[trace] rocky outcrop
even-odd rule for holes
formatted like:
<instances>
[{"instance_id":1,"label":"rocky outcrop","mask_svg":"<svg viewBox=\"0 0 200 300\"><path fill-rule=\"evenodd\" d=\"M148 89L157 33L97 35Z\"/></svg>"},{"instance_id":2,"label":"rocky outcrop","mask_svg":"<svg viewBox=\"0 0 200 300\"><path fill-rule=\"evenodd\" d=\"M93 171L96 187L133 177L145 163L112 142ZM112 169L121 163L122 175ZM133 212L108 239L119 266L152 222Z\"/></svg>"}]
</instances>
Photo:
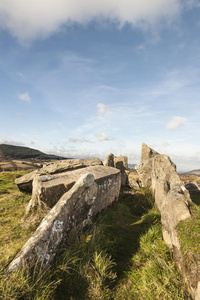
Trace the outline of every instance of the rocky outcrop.
<instances>
[{"instance_id":1,"label":"rocky outcrop","mask_svg":"<svg viewBox=\"0 0 200 300\"><path fill-rule=\"evenodd\" d=\"M153 158L157 155L159 155L159 153L149 147L144 143L142 145L141 157L141 161L140 164L136 165L135 168L137 171L139 175L141 183L141 186L144 187L151 186L151 178L152 166Z\"/></svg>"},{"instance_id":2,"label":"rocky outcrop","mask_svg":"<svg viewBox=\"0 0 200 300\"><path fill-rule=\"evenodd\" d=\"M172 163L169 157L165 155L158 155L154 157L152 167L152 190L154 194L155 198L155 203L157 207L161 213L161 219L163 231L163 237L167 245L172 249L175 247L179 249L180 247L178 240L176 231L176 227L179 222L191 217L188 207L189 202L191 202L190 196L188 191L184 186L177 173L175 169L174 163Z\"/></svg>"},{"instance_id":3,"label":"rocky outcrop","mask_svg":"<svg viewBox=\"0 0 200 300\"><path fill-rule=\"evenodd\" d=\"M118 198L121 186L121 178L119 170L109 167L98 166L100 173L96 172L95 177L92 173L88 173L81 176L70 190L64 194L46 216L31 238L27 242L17 256L11 263L8 270L12 271L23 264L35 261L41 265L41 268L47 268L51 263L55 256L61 242L69 231L73 229L80 231L91 223L93 217L109 205ZM92 166L87 169L92 170Z\"/></svg>"},{"instance_id":4,"label":"rocky outcrop","mask_svg":"<svg viewBox=\"0 0 200 300\"><path fill-rule=\"evenodd\" d=\"M42 205L42 204L50 208L54 206L62 196L65 193L72 188L72 187L81 176L87 173L94 173L95 182L98 183L100 179L106 177L110 178L116 174L119 174L119 171L114 168L102 166L98 166L92 166L67 172L52 175L48 175L36 176L33 181L33 187L32 196L27 209L27 213L31 209L36 207Z\"/></svg>"},{"instance_id":5,"label":"rocky outcrop","mask_svg":"<svg viewBox=\"0 0 200 300\"><path fill-rule=\"evenodd\" d=\"M120 170L121 172L121 182L123 186L127 185L127 181L128 177L126 173L126 171L128 168L128 160L127 156L114 156L114 167Z\"/></svg>"},{"instance_id":6,"label":"rocky outcrop","mask_svg":"<svg viewBox=\"0 0 200 300\"><path fill-rule=\"evenodd\" d=\"M159 155L159 153L154 150L147 145L148 144L142 143L141 158L141 162L147 161L148 160L156 156L157 155Z\"/></svg>"},{"instance_id":7,"label":"rocky outcrop","mask_svg":"<svg viewBox=\"0 0 200 300\"><path fill-rule=\"evenodd\" d=\"M149 159L145 160L143 165L141 165L139 169L141 178L148 187L150 182L155 199L155 204L161 214L161 218L163 237L166 244L170 247L173 258L181 274L184 281L187 285L193 300L200 300L200 282L198 278L200 264L190 273L191 271L187 264L187 259L183 256L177 231L177 226L180 221L184 221L192 216L188 207L188 203L192 203L189 192L184 185L177 173L175 164L171 161L169 157L165 155L160 155L157 153L153 152L145 146L143 147L148 155L143 154L142 157L146 159L149 155ZM146 167L147 164L149 167L147 174L146 169L142 170L142 166Z\"/></svg>"},{"instance_id":8,"label":"rocky outcrop","mask_svg":"<svg viewBox=\"0 0 200 300\"><path fill-rule=\"evenodd\" d=\"M63 160L45 165L43 168L34 171L21 177L16 179L15 182L17 185L20 191L25 192L31 193L32 191L32 185L33 179L37 176L47 175L60 173L78 169L87 167L89 166L102 165L102 161L97 158L92 158L90 159L73 159Z\"/></svg>"},{"instance_id":9,"label":"rocky outcrop","mask_svg":"<svg viewBox=\"0 0 200 300\"><path fill-rule=\"evenodd\" d=\"M103 165L106 166L114 167L114 154L111 153L107 154L107 155L104 161L103 160Z\"/></svg>"}]
</instances>

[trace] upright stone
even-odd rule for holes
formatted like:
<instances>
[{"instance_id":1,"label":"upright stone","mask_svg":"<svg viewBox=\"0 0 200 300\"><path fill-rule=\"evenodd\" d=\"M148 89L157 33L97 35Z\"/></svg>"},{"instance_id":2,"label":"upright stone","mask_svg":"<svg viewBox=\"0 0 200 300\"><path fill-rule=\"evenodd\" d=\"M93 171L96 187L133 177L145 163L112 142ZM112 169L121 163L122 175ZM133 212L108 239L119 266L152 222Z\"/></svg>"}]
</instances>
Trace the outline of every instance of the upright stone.
<instances>
[{"instance_id":1,"label":"upright stone","mask_svg":"<svg viewBox=\"0 0 200 300\"><path fill-rule=\"evenodd\" d=\"M104 161L103 160L103 165L106 166L114 167L114 155L111 153L107 154L107 155Z\"/></svg>"},{"instance_id":2,"label":"upright stone","mask_svg":"<svg viewBox=\"0 0 200 300\"><path fill-rule=\"evenodd\" d=\"M142 143L141 158L141 163L150 159L157 155L159 155L159 153L154 150L147 145L148 144Z\"/></svg>"},{"instance_id":3,"label":"upright stone","mask_svg":"<svg viewBox=\"0 0 200 300\"><path fill-rule=\"evenodd\" d=\"M137 170L141 183L142 187L146 187L151 186L151 180L152 164L153 158L157 155L159 155L159 153L149 147L144 143L142 145L141 157L141 161L140 164L136 165L135 168Z\"/></svg>"},{"instance_id":4,"label":"upright stone","mask_svg":"<svg viewBox=\"0 0 200 300\"><path fill-rule=\"evenodd\" d=\"M127 156L114 156L114 167L120 170L121 172L121 182L123 186L127 185L128 176L127 175L126 171L128 168L128 160Z\"/></svg>"}]
</instances>

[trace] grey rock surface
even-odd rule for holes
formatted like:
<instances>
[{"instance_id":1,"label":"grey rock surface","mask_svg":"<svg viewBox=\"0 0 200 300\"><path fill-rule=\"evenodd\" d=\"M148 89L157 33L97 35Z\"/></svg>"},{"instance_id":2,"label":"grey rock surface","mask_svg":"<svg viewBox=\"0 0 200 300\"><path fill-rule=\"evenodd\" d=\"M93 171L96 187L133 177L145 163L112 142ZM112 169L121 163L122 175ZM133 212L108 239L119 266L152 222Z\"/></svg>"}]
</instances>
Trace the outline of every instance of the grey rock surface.
<instances>
[{"instance_id":1,"label":"grey rock surface","mask_svg":"<svg viewBox=\"0 0 200 300\"><path fill-rule=\"evenodd\" d=\"M114 167L120 170L121 172L121 180L122 186L123 186L127 185L128 175L127 177L126 171L128 168L128 157L126 156L114 156Z\"/></svg>"},{"instance_id":2,"label":"grey rock surface","mask_svg":"<svg viewBox=\"0 0 200 300\"><path fill-rule=\"evenodd\" d=\"M65 172L59 174L49 175L36 176L33 181L33 186L32 197L29 204L28 209L31 209L41 205L41 204L45 205L50 208L54 206L62 196L65 193L72 188L73 185L75 184L79 177L87 173L93 173L95 178L95 182L98 183L101 178L108 177L108 178L120 172L115 168L98 165L95 166L92 166L71 171Z\"/></svg>"},{"instance_id":3,"label":"grey rock surface","mask_svg":"<svg viewBox=\"0 0 200 300\"><path fill-rule=\"evenodd\" d=\"M106 166L114 167L114 154L111 153L107 154L107 155L104 161L103 160L103 165Z\"/></svg>"},{"instance_id":4,"label":"grey rock surface","mask_svg":"<svg viewBox=\"0 0 200 300\"><path fill-rule=\"evenodd\" d=\"M47 164L43 166L43 168L34 171L21 177L16 179L15 182L17 185L20 191L24 192L28 192L31 193L32 191L32 183L35 176L39 176L46 175L55 174L69 171L87 167L89 166L102 165L102 161L97 158L92 158L90 159L74 159L62 160Z\"/></svg>"}]
</instances>

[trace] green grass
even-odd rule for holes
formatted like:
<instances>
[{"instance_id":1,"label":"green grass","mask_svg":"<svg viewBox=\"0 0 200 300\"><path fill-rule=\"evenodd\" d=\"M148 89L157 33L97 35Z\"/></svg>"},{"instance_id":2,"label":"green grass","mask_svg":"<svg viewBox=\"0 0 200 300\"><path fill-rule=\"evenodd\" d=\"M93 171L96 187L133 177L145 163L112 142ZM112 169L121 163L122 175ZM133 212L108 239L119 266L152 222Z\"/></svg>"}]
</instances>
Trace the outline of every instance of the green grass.
<instances>
[{"instance_id":1,"label":"green grass","mask_svg":"<svg viewBox=\"0 0 200 300\"><path fill-rule=\"evenodd\" d=\"M26 267L9 275L5 272L7 265L24 243L31 235L41 218L37 214L25 217L24 210L30 196L21 194L13 184L14 178L19 175L19 172L0 173L3 193L0 195L1 209L3 208L2 231L3 238L1 244L2 255L0 277L0 299L52 299L56 300L107 299L175 299L189 299L178 273L171 259L169 250L163 243L159 213L153 207L153 200L149 191L144 189L135 194L121 194L119 200L106 210L99 214L92 226L79 237L75 231L71 232L63 243L52 267L43 273L36 264L31 273Z\"/></svg>"},{"instance_id":2,"label":"green grass","mask_svg":"<svg viewBox=\"0 0 200 300\"><path fill-rule=\"evenodd\" d=\"M16 178L23 175L27 173L27 171L15 171L11 172L7 172L0 172L0 213L1 217L0 222L1 227L0 234L0 261L1 265L8 264L35 230L45 212L39 212L34 215L25 216L25 208L31 198L31 194L24 194L20 192L14 182Z\"/></svg>"},{"instance_id":3,"label":"green grass","mask_svg":"<svg viewBox=\"0 0 200 300\"><path fill-rule=\"evenodd\" d=\"M197 274L199 277L200 271L199 265L200 259L200 205L199 207L200 201L200 195L198 194L191 194L191 199L193 200L194 204L190 205L190 209L192 216L192 218L190 218L184 222L180 222L177 227L182 252L184 260L184 263L186 267L186 272L190 273L190 277L194 284L196 284L198 280Z\"/></svg>"}]
</instances>

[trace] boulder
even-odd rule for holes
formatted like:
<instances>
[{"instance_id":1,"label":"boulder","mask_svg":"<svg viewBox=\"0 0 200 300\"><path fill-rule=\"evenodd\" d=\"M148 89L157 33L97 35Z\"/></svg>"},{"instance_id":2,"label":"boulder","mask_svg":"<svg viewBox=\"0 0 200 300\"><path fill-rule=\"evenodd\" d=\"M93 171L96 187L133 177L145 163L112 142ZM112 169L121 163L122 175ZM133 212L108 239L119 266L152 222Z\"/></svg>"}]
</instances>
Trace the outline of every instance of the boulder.
<instances>
[{"instance_id":1,"label":"boulder","mask_svg":"<svg viewBox=\"0 0 200 300\"><path fill-rule=\"evenodd\" d=\"M106 166L114 167L114 155L111 153L107 154L107 155L104 161L103 160L103 165Z\"/></svg>"},{"instance_id":2,"label":"boulder","mask_svg":"<svg viewBox=\"0 0 200 300\"><path fill-rule=\"evenodd\" d=\"M125 171L128 169L128 160L127 156L114 156L114 167L120 170L121 172L121 182L123 186L127 185L127 181L128 177Z\"/></svg>"},{"instance_id":3,"label":"boulder","mask_svg":"<svg viewBox=\"0 0 200 300\"><path fill-rule=\"evenodd\" d=\"M134 172L130 171L126 171L127 177L128 175L128 179L127 183L129 187L135 190L140 190L139 181L139 179L138 174L137 174L133 171Z\"/></svg>"},{"instance_id":4,"label":"boulder","mask_svg":"<svg viewBox=\"0 0 200 300\"><path fill-rule=\"evenodd\" d=\"M91 173L87 173L82 175L68 192L66 192L44 218L32 237L26 243L16 257L9 266L8 271L11 272L27 262L28 265L36 262L42 268L48 268L51 264L59 248L61 242L69 231L75 229L80 232L88 225L92 222L92 218L115 201L119 195L121 184L121 178L119 170L109 167L105 167L98 166L94 167L88 167L88 169L96 168L96 177Z\"/></svg>"},{"instance_id":5,"label":"boulder","mask_svg":"<svg viewBox=\"0 0 200 300\"><path fill-rule=\"evenodd\" d=\"M62 196L65 193L72 188L72 187L81 176L87 173L94 173L95 182L98 183L101 178L107 176L108 178L120 173L119 171L114 168L110 167L103 166L97 165L99 166L92 166L84 168L53 175L46 175L36 176L33 181L33 186L32 197L27 208L27 212L32 209L42 204L50 208L54 206Z\"/></svg>"},{"instance_id":6,"label":"boulder","mask_svg":"<svg viewBox=\"0 0 200 300\"><path fill-rule=\"evenodd\" d=\"M151 158L156 157L154 156L159 155L159 153L154 150L147 145L148 144L142 143L141 158L141 162L143 162L150 159Z\"/></svg>"},{"instance_id":7,"label":"boulder","mask_svg":"<svg viewBox=\"0 0 200 300\"><path fill-rule=\"evenodd\" d=\"M152 166L153 158L157 155L159 155L159 153L149 147L144 143L142 145L141 157L141 161L137 166L136 164L135 168L137 171L141 182L141 186L144 187L151 186L151 178Z\"/></svg>"},{"instance_id":8,"label":"boulder","mask_svg":"<svg viewBox=\"0 0 200 300\"><path fill-rule=\"evenodd\" d=\"M168 237L166 242L170 248L179 247L175 228L179 222L191 217L188 205L191 201L189 193L183 184L180 178L175 169L174 163L172 163L169 157L165 155L158 155L153 159L152 172L152 188L155 198L155 203L157 207L161 213L161 220L164 233L165 231L164 239L167 233Z\"/></svg>"},{"instance_id":9,"label":"boulder","mask_svg":"<svg viewBox=\"0 0 200 300\"><path fill-rule=\"evenodd\" d=\"M84 168L89 166L102 165L102 161L97 158L93 158L89 159L72 159L57 161L53 163L47 164L42 168L34 171L21 177L16 179L15 182L17 185L20 191L25 192L31 193L32 191L32 183L35 176L45 175L54 174L60 173L77 169Z\"/></svg>"}]
</instances>

